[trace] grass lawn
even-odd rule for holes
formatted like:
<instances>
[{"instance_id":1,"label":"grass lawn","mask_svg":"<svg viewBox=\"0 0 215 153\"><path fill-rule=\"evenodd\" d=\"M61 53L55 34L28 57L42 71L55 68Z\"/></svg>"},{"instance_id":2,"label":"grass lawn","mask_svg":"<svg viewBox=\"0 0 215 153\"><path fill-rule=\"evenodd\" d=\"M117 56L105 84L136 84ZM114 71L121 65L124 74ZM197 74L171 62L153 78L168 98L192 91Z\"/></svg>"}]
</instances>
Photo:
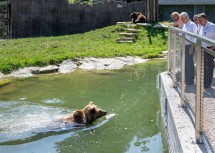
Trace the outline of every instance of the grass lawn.
<instances>
[{"instance_id":1,"label":"grass lawn","mask_svg":"<svg viewBox=\"0 0 215 153\"><path fill-rule=\"evenodd\" d=\"M25 38L19 39L13 39L6 41L0 42L0 72L7 73L19 68L31 66L42 66L52 64L58 64L64 60L69 59L73 59L85 57L104 57L127 56L141 56L145 58L159 57L160 52L167 49L167 33L162 30L155 29L151 28L147 29L143 27L136 42L132 44L118 44L115 39L119 37L118 33L124 29L120 26L111 26L95 30L81 34L68 35L64 36L50 37Z\"/></svg>"}]
</instances>

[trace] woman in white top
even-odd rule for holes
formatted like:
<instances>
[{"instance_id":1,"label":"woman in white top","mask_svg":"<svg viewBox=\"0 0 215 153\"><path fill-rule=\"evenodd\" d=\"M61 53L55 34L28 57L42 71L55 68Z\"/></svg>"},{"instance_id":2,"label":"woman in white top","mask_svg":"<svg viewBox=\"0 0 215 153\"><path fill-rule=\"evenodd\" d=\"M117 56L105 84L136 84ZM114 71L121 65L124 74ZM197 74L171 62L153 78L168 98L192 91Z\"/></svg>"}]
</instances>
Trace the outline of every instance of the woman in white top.
<instances>
[{"instance_id":1,"label":"woman in white top","mask_svg":"<svg viewBox=\"0 0 215 153\"><path fill-rule=\"evenodd\" d=\"M183 25L183 23L180 18L180 14L177 12L173 12L171 15L172 20L173 18L174 24L173 26L178 28L182 29Z\"/></svg>"}]
</instances>

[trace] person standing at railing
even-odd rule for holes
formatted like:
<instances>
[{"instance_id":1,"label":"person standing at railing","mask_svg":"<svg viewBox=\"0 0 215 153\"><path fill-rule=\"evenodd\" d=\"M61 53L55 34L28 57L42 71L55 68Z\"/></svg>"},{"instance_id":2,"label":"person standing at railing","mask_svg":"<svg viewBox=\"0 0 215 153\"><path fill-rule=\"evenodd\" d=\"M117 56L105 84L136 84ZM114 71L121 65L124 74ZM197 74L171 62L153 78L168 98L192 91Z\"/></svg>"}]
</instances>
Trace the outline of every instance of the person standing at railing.
<instances>
[{"instance_id":1,"label":"person standing at railing","mask_svg":"<svg viewBox=\"0 0 215 153\"><path fill-rule=\"evenodd\" d=\"M198 35L201 28L201 26L198 19L198 15L194 15L193 19L195 23L197 26L197 33Z\"/></svg>"},{"instance_id":2,"label":"person standing at railing","mask_svg":"<svg viewBox=\"0 0 215 153\"><path fill-rule=\"evenodd\" d=\"M177 12L173 12L171 15L172 20L173 18L174 24L173 26L178 28L182 29L183 25L183 23L180 18L180 14Z\"/></svg>"},{"instance_id":3,"label":"person standing at railing","mask_svg":"<svg viewBox=\"0 0 215 153\"><path fill-rule=\"evenodd\" d=\"M209 54L210 53L204 52L204 87L206 88L210 88L213 79L214 63L214 56ZM209 38L213 40L215 40L215 24L207 20L207 17L205 13L202 13L198 15L198 19L200 24L201 24L201 28L199 34L199 36L201 36ZM212 50L215 51L215 46L212 46L206 43L202 42L202 47L204 47Z\"/></svg>"},{"instance_id":4,"label":"person standing at railing","mask_svg":"<svg viewBox=\"0 0 215 153\"><path fill-rule=\"evenodd\" d=\"M185 41L185 81L186 85L189 85L194 84L194 63L193 59L194 45L187 41ZM184 24L182 28L182 30L196 34L197 34L197 25L189 19L189 15L185 12L182 12L180 15L181 20ZM190 36L186 35L185 34L185 38L194 43L196 42L196 39Z\"/></svg>"}]
</instances>

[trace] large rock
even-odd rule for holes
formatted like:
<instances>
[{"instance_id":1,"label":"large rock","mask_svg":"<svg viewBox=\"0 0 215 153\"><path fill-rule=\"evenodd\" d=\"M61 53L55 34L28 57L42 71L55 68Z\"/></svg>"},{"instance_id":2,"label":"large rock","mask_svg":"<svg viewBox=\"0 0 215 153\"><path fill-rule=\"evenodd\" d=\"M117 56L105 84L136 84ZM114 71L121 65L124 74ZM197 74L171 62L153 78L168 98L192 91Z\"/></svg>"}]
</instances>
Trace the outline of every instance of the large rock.
<instances>
[{"instance_id":1,"label":"large rock","mask_svg":"<svg viewBox=\"0 0 215 153\"><path fill-rule=\"evenodd\" d=\"M0 72L0 77L1 79L4 75L4 74Z\"/></svg>"},{"instance_id":2,"label":"large rock","mask_svg":"<svg viewBox=\"0 0 215 153\"><path fill-rule=\"evenodd\" d=\"M81 69L86 70L96 70L96 61L94 61L98 59L92 58L85 58L83 59L79 59L79 62L82 64L78 67Z\"/></svg>"},{"instance_id":3,"label":"large rock","mask_svg":"<svg viewBox=\"0 0 215 153\"><path fill-rule=\"evenodd\" d=\"M111 70L120 69L127 65L131 65L145 62L148 60L144 59L143 59L139 57L135 57L127 56L129 57L125 57L107 58L97 58L89 57L91 58L78 59L78 61L81 65L79 66L80 69L85 70ZM50 65L45 67L28 67L23 69L19 69L15 71L14 71L9 75L7 76L16 77L30 77L34 75L35 74L40 74L57 72L59 70L60 73L66 73L73 72L76 68L77 70L78 66L71 60L66 60L59 65L59 67L54 65ZM0 78L4 76L1 72L0 74Z\"/></svg>"},{"instance_id":4,"label":"large rock","mask_svg":"<svg viewBox=\"0 0 215 153\"><path fill-rule=\"evenodd\" d=\"M137 64L146 62L147 60L148 62L148 59L144 59L140 57L134 57L134 63L132 64Z\"/></svg>"},{"instance_id":5,"label":"large rock","mask_svg":"<svg viewBox=\"0 0 215 153\"><path fill-rule=\"evenodd\" d=\"M81 63L83 64L79 66L80 69L89 70L110 70L119 69L126 65L127 65L124 61L114 58L101 58L103 59L99 58L85 58L80 60L80 64Z\"/></svg>"},{"instance_id":6,"label":"large rock","mask_svg":"<svg viewBox=\"0 0 215 153\"><path fill-rule=\"evenodd\" d=\"M43 67L39 69L39 73L41 74L48 73L53 73L58 71L59 69L59 67L54 65L48 65L50 66Z\"/></svg>"},{"instance_id":7,"label":"large rock","mask_svg":"<svg viewBox=\"0 0 215 153\"><path fill-rule=\"evenodd\" d=\"M127 63L121 60L115 58L113 59L104 59L105 67L106 70L111 70L120 69L124 67L126 64L127 66Z\"/></svg>"},{"instance_id":8,"label":"large rock","mask_svg":"<svg viewBox=\"0 0 215 153\"><path fill-rule=\"evenodd\" d=\"M115 57L120 60L121 60L127 64L128 65L132 65L146 62L148 60L144 59L143 59L139 57L126 56L128 57Z\"/></svg>"},{"instance_id":9,"label":"large rock","mask_svg":"<svg viewBox=\"0 0 215 153\"><path fill-rule=\"evenodd\" d=\"M33 70L38 69L40 68L34 67L26 67L28 68L19 69L15 71L12 72L9 76L21 78L24 77L29 77L33 76L32 71Z\"/></svg>"},{"instance_id":10,"label":"large rock","mask_svg":"<svg viewBox=\"0 0 215 153\"><path fill-rule=\"evenodd\" d=\"M16 77L20 78L29 77L33 76L35 74L50 73L52 73L58 71L59 67L58 69L58 66L50 65L51 66L41 67L43 68L37 67L29 67L21 69L19 69L15 71L14 71L10 74L7 76L12 77Z\"/></svg>"},{"instance_id":11,"label":"large rock","mask_svg":"<svg viewBox=\"0 0 215 153\"><path fill-rule=\"evenodd\" d=\"M69 73L74 71L78 66L71 60L67 60L63 62L62 62L59 67L59 72L62 73Z\"/></svg>"}]
</instances>

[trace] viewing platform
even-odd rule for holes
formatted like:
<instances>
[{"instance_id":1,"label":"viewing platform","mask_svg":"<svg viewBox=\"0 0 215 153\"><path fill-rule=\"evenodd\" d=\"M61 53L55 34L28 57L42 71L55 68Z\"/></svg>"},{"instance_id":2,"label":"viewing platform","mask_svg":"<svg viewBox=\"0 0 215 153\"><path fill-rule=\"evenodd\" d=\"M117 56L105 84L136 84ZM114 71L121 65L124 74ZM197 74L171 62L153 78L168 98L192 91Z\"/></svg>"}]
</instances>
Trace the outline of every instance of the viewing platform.
<instances>
[{"instance_id":1,"label":"viewing platform","mask_svg":"<svg viewBox=\"0 0 215 153\"><path fill-rule=\"evenodd\" d=\"M168 46L168 67L167 71L160 74L158 80L159 84L161 109L170 152L178 152L182 153L201 152L205 153L209 152L214 153L215 147L215 78L214 63L208 65L208 58L215 59L215 51L205 48L201 46L202 42L215 46L215 41L210 39L200 37L196 35L173 27L169 27ZM185 41L189 42L195 46L195 50L193 54L194 68L194 83L189 84L185 82L188 78L187 73L193 70L185 70L186 61L185 48ZM192 42L184 37L187 35L196 38L196 43ZM211 76L206 73L209 69L214 71ZM209 86L206 86L210 79L213 79Z\"/></svg>"}]
</instances>

